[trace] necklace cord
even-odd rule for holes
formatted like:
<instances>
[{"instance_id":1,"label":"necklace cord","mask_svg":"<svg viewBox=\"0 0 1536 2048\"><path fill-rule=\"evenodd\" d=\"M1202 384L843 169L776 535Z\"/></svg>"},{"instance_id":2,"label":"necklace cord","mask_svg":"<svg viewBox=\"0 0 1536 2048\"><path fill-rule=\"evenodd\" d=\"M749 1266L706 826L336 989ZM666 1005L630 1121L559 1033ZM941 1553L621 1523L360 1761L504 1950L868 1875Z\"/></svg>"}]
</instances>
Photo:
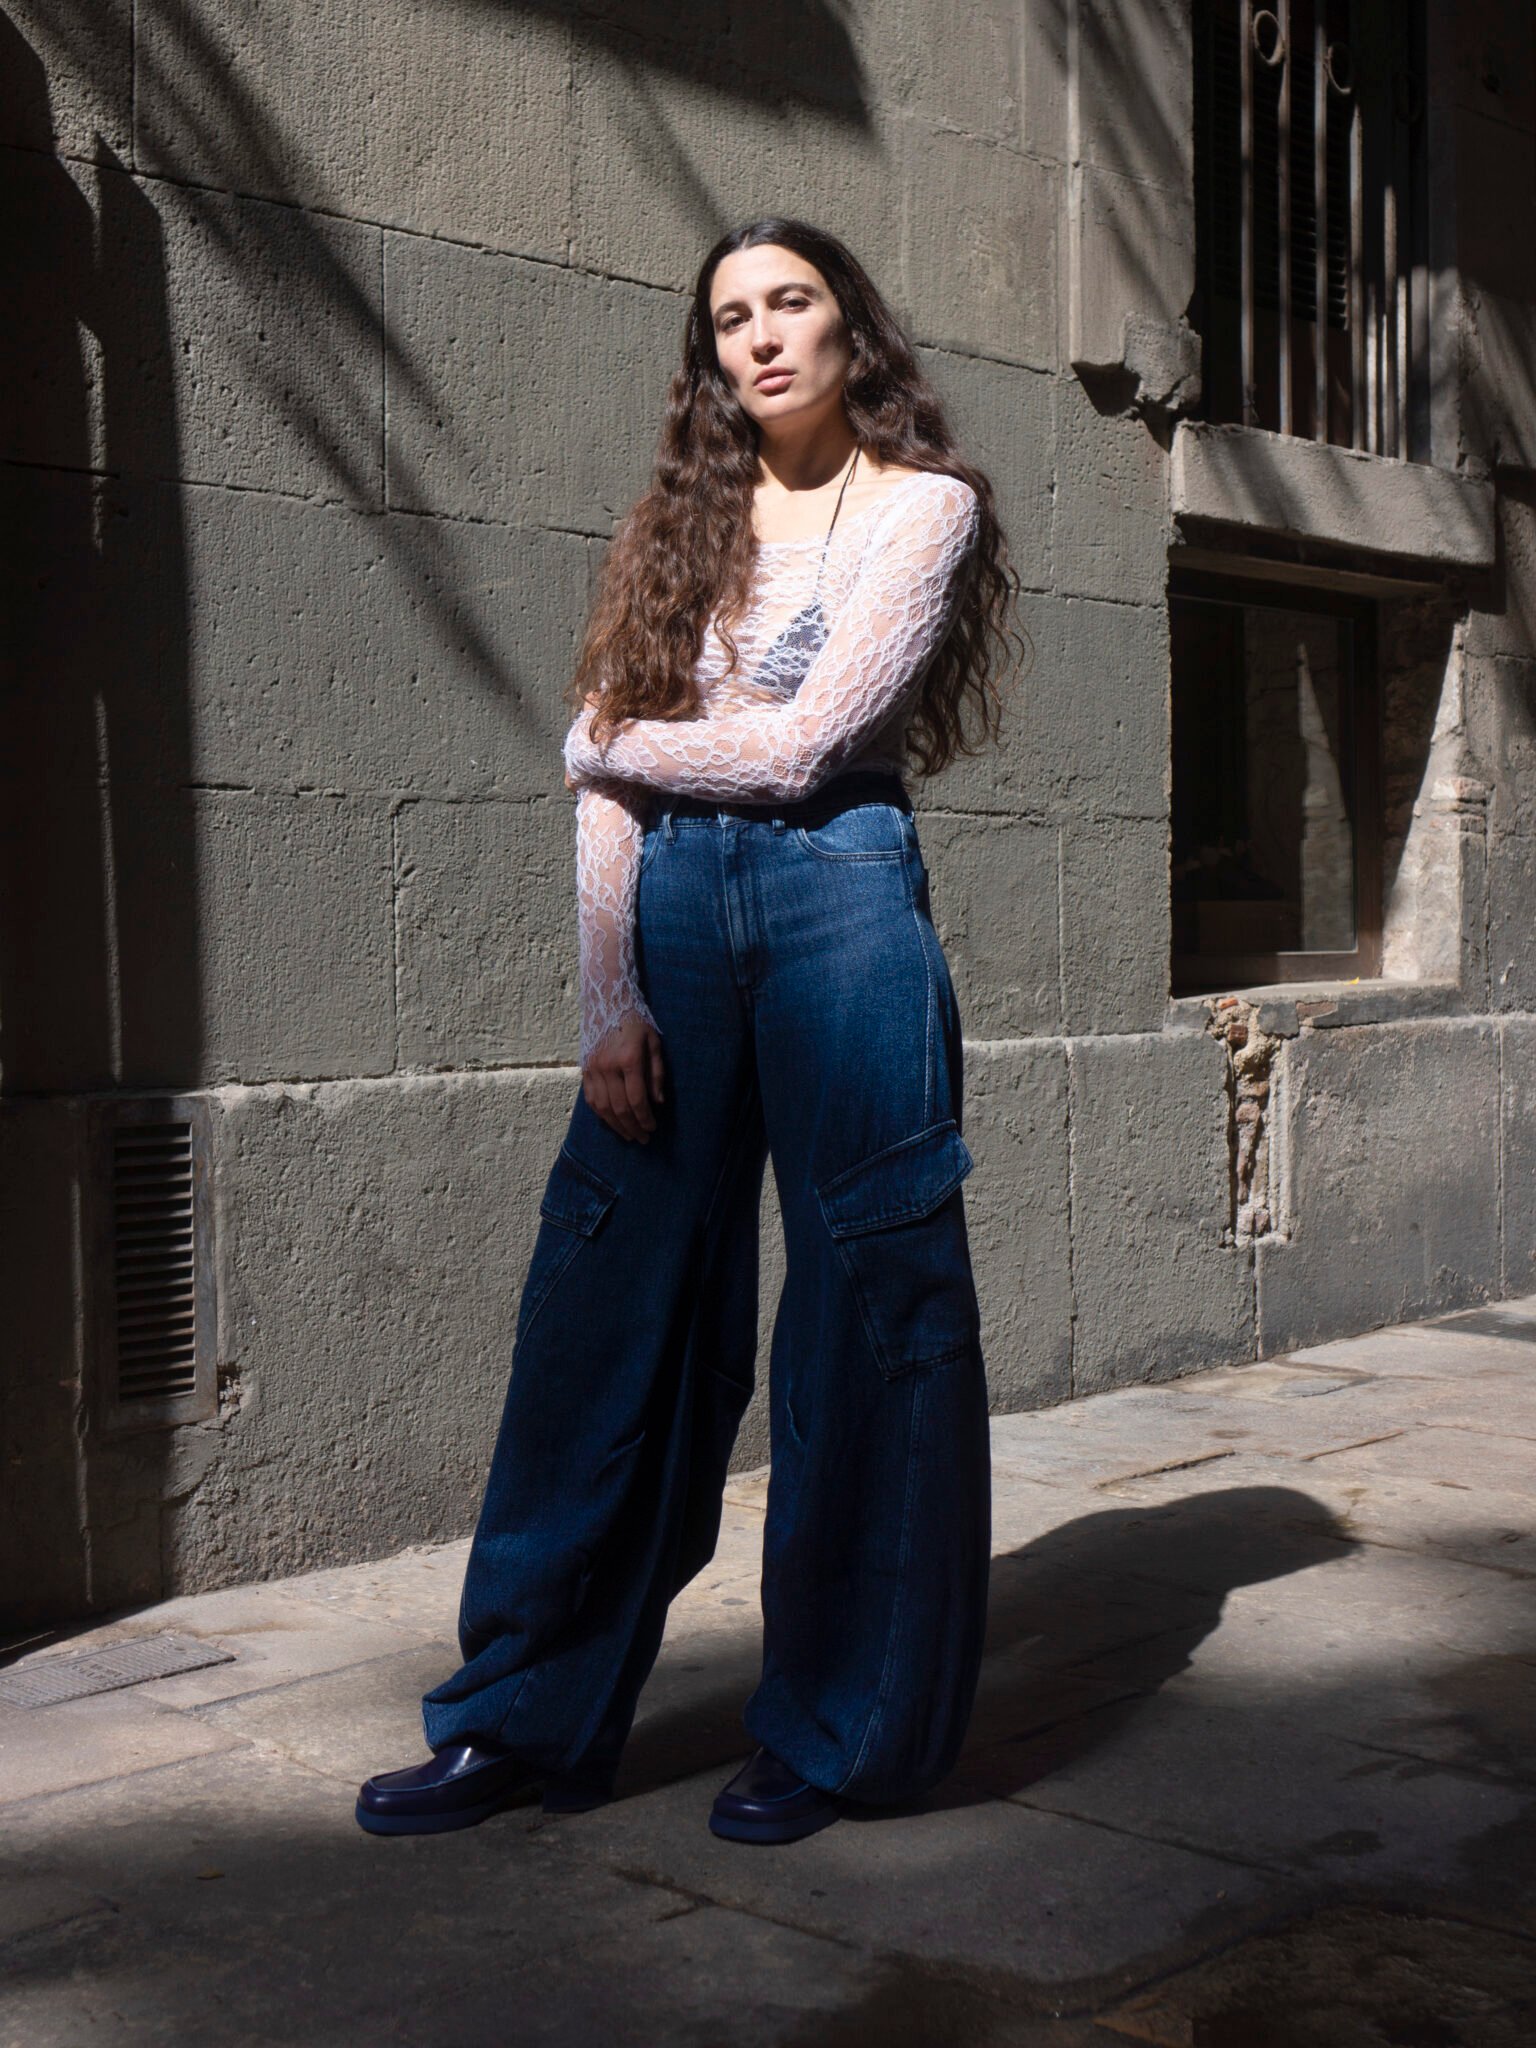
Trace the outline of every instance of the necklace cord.
<instances>
[{"instance_id":1,"label":"necklace cord","mask_svg":"<svg viewBox=\"0 0 1536 2048\"><path fill-rule=\"evenodd\" d=\"M813 592L813 603L818 601L824 567L832 533L837 521L848 485L852 478L861 450L856 444L848 469L843 478L819 558L817 577Z\"/></svg>"}]
</instances>

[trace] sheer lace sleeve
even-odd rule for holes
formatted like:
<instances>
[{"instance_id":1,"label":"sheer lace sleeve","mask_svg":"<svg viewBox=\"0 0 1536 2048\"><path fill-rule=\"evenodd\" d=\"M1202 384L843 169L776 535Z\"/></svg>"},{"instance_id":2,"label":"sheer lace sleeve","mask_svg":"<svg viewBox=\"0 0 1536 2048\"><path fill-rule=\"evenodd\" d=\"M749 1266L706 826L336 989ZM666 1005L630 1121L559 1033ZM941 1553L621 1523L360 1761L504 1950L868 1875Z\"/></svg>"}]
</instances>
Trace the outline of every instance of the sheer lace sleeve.
<instances>
[{"instance_id":1,"label":"sheer lace sleeve","mask_svg":"<svg viewBox=\"0 0 1536 2048\"><path fill-rule=\"evenodd\" d=\"M897 707L904 691L918 680L948 627L958 571L975 539L978 506L973 491L959 479L935 474L900 492L890 510L878 518L863 565L823 644L790 702L685 721L635 720L620 729L600 752L590 738L591 711L579 713L565 737L564 760L577 785L602 776L708 797L793 798L807 794L832 776Z\"/></svg>"},{"instance_id":2,"label":"sheer lace sleeve","mask_svg":"<svg viewBox=\"0 0 1536 2048\"><path fill-rule=\"evenodd\" d=\"M607 1031L633 1011L656 1025L639 989L634 951L634 911L646 800L645 793L606 781L583 786L577 792L577 883L580 984L580 1060L582 1065Z\"/></svg>"}]
</instances>

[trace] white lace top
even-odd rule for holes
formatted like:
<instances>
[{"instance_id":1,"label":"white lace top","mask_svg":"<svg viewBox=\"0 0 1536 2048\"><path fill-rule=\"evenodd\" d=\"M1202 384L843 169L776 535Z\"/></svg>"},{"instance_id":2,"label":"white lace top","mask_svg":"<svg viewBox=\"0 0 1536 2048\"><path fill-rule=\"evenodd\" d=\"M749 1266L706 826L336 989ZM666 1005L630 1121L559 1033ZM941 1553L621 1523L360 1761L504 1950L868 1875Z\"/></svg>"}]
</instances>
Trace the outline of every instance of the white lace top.
<instances>
[{"instance_id":1,"label":"white lace top","mask_svg":"<svg viewBox=\"0 0 1536 2048\"><path fill-rule=\"evenodd\" d=\"M633 935L639 854L655 791L761 802L805 796L844 770L873 767L906 772L906 732L914 692L949 623L959 568L975 537L978 504L968 485L948 475L921 473L902 478L872 503L837 520L830 536L761 544L747 610L733 632L739 657L733 673L712 620L704 633L698 667L702 714L689 720L630 720L600 752L590 737L591 709L581 711L566 734L563 758L577 789L577 864L582 1063L607 1032L633 1011L656 1025L637 984Z\"/></svg>"}]
</instances>

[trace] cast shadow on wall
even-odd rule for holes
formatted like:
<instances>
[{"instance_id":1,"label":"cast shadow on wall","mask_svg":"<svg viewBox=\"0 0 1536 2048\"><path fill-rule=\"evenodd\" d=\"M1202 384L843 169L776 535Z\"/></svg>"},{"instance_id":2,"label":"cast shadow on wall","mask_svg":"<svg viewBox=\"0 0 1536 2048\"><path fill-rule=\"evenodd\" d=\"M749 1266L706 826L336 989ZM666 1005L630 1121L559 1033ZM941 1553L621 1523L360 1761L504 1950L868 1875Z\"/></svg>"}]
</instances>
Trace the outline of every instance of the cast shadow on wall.
<instances>
[{"instance_id":1,"label":"cast shadow on wall","mask_svg":"<svg viewBox=\"0 0 1536 2048\"><path fill-rule=\"evenodd\" d=\"M57 1475L74 1467L85 1391L58 1369L74 1355L75 1263L86 1258L82 1212L56 1154L71 1131L36 1098L187 1083L200 1070L202 1031L196 852L190 798L186 562L179 493L167 483L178 471L178 420L167 382L144 377L145 361L166 361L169 349L164 250L156 211L104 146L95 165L67 167L49 151L51 112L43 65L13 26L0 17L0 82L6 134L43 144L0 151L8 208L3 454L6 533L3 640L7 667L0 758L0 1067L7 1096L22 1098L3 1170L7 1250L17 1262L9 1334L15 1353L6 1388L7 1461L42 1479L11 1507L34 1554L28 1586L57 1610L89 1603L95 1498L88 1481L85 1509ZM158 1497L166 1440L153 1432L131 1440L147 1493Z\"/></svg>"},{"instance_id":2,"label":"cast shadow on wall","mask_svg":"<svg viewBox=\"0 0 1536 2048\"><path fill-rule=\"evenodd\" d=\"M730 97L772 105L788 100L862 129L870 120L866 79L850 27L857 7L832 0L776 0L776 4L728 11L702 0L607 0L607 5L591 6L580 0L476 0L488 11L535 14L560 24L582 42L603 49L626 64L636 63Z\"/></svg>"},{"instance_id":3,"label":"cast shadow on wall","mask_svg":"<svg viewBox=\"0 0 1536 2048\"><path fill-rule=\"evenodd\" d=\"M7 1095L33 1101L46 1175L23 1169L25 1142L12 1151L5 1195L18 1214L11 1250L30 1270L20 1354L32 1362L9 1403L8 1432L37 1470L74 1468L82 1395L59 1366L79 1355L70 1320L81 1233L42 1118L48 1097L199 1087L224 1075L229 1048L210 1045L210 966L208 818L240 807L253 778L238 722L226 732L211 692L245 687L238 648L224 672L215 603L192 615L190 554L203 565L239 559L239 596L282 622L300 607L263 581L261 541L225 558L216 484L251 489L249 531L304 497L364 514L387 513L380 392L427 415L442 405L433 378L390 333L380 290L379 226L306 211L267 109L211 30L217 11L146 0L131 49L91 0L56 0L45 44L77 75L65 92L13 22L0 16L0 162L16 226L3 255L15 313L7 328L3 462L8 516L4 826L0 826L0 1066ZM670 73L742 102L809 104L856 128L867 119L861 72L845 25L822 0L794 0L766 25L648 4L592 14L551 4L538 11L621 60L627 77ZM385 517L365 522L387 571L355 582L429 640L450 689L503 698L496 717L519 729L535 709L499 616L512 608L452 521ZM298 731L325 663L301 633L278 635L273 664L293 698L274 715ZM127 1491L154 1516L170 1440L141 1431L124 1452L139 1470ZM60 1528L33 1531L59 1561L58 1577L82 1576L90 1539L60 1494ZM368 718L367 693L347 689L375 643L365 620L333 703ZM63 97L106 109L95 137L72 130ZM224 845L233 887L247 887L240 848ZM199 292L216 298L222 317L202 325ZM431 502L397 471L404 504ZM195 637L202 718L191 708ZM133 69L134 107L127 111L123 61ZM189 149L198 174L174 170Z\"/></svg>"},{"instance_id":4,"label":"cast shadow on wall","mask_svg":"<svg viewBox=\"0 0 1536 2048\"><path fill-rule=\"evenodd\" d=\"M51 154L7 151L4 160L15 230L6 243L10 282L5 389L13 411L4 440L11 508L6 642L15 671L5 713L4 919L0 919L0 1065L8 1094L179 1083L197 1073L200 1043L195 852L187 806L165 800L189 780L185 552L176 490L138 479L176 476L178 427L167 381L142 375L143 361L168 358L164 252L156 211L108 153L90 176L70 176ZM40 63L10 25L0 20L0 69L10 117L47 124L47 94Z\"/></svg>"}]
</instances>

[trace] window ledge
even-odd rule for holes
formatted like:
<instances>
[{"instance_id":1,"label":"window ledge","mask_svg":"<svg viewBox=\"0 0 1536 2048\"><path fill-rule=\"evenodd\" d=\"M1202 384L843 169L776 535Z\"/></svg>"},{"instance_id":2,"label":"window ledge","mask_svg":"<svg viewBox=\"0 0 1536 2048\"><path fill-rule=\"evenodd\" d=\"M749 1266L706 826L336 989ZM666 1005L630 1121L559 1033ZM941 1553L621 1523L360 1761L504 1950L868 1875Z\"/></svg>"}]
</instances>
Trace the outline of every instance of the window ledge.
<instances>
[{"instance_id":1,"label":"window ledge","mask_svg":"<svg viewBox=\"0 0 1536 2048\"><path fill-rule=\"evenodd\" d=\"M1296 1037L1303 1029L1399 1022L1422 1018L1471 1015L1460 985L1453 982L1413 982L1379 980L1280 983L1222 990L1170 999L1165 1022L1169 1030L1205 1030L1222 1001L1232 997L1256 1007L1255 1029L1277 1037Z\"/></svg>"},{"instance_id":2,"label":"window ledge","mask_svg":"<svg viewBox=\"0 0 1536 2048\"><path fill-rule=\"evenodd\" d=\"M1472 569L1492 567L1495 557L1494 484L1423 463L1404 461L1250 427L1181 420L1174 431L1169 474L1170 510L1175 518L1207 520L1288 537L1336 543L1377 553Z\"/></svg>"}]
</instances>

